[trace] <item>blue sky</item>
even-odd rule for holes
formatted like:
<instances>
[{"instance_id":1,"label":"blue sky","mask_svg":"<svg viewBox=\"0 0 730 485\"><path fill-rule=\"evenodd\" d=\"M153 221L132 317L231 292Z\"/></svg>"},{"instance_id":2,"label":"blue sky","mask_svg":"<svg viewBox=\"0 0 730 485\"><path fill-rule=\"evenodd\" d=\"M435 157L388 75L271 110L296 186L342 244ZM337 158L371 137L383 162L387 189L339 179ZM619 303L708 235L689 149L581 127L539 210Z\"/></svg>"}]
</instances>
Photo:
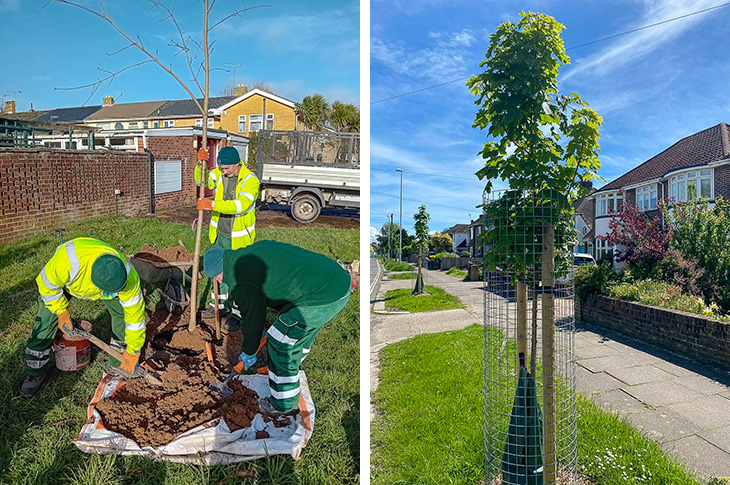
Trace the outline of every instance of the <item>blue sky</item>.
<instances>
[{"instance_id":1,"label":"blue sky","mask_svg":"<svg viewBox=\"0 0 730 485\"><path fill-rule=\"evenodd\" d=\"M111 85L103 84L87 102L91 90L59 91L53 89L81 86L106 76L98 68L114 72L144 60L143 54L135 49L127 49L116 55L107 55L125 47L127 42L103 20L75 7L54 2L43 8L48 0L0 0L0 45L0 94L17 101L17 110L40 109L100 104L107 93L120 102L189 98L181 86L158 66L150 64L134 68L117 76ZM359 29L359 2L355 0L270 0L244 3L233 0L217 0L211 15L211 25L239 8L265 4L271 7L252 10L220 25L211 32L211 40L215 40L210 66L218 69L211 74L210 96L220 96L224 86L235 84L233 69L225 64L244 64L236 67L235 82L250 85L260 81L273 88L275 94L299 102L304 96L318 92L324 94L329 102L338 100L359 105L359 66L360 52ZM160 22L164 14L151 10L148 1L105 0L104 4L109 14L129 35L140 36L145 46L154 51L186 82L192 78L183 55L175 57L177 51L168 45L171 38L179 38L172 22ZM164 1L169 6L177 3L176 16L183 30L199 40L202 23L202 3L195 0ZM98 0L76 0L94 9L100 8Z\"/></svg>"},{"instance_id":2,"label":"blue sky","mask_svg":"<svg viewBox=\"0 0 730 485\"><path fill-rule=\"evenodd\" d=\"M605 119L601 132L601 175L607 183L686 136L722 122L730 122L730 99L728 85L730 62L726 47L730 26L730 5L589 46L570 49L579 45L723 3L718 0L662 0L506 1L426 0L418 3L401 0L371 0L371 235L387 221L391 212L398 223L399 175L394 168L403 168L403 227L412 234L413 215L423 203L432 217L429 228L440 231L456 223L467 223L478 216L484 184L473 175L484 163L477 155L487 134L471 127L476 111L473 97L462 80L408 96L377 102L386 98L479 73L479 63L484 59L489 37L503 21L518 22L520 10L548 13L566 26L562 35L572 63L560 70L561 92L576 92Z\"/></svg>"}]
</instances>

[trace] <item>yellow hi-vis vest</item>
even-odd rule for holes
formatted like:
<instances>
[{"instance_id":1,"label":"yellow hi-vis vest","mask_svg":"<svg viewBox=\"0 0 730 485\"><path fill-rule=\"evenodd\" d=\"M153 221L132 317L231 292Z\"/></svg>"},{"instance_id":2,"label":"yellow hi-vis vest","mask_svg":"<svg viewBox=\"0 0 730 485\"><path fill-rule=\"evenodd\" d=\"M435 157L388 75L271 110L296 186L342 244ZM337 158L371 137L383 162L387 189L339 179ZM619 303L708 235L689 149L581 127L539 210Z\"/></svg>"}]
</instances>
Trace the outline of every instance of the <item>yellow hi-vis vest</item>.
<instances>
[{"instance_id":1,"label":"yellow hi-vis vest","mask_svg":"<svg viewBox=\"0 0 730 485\"><path fill-rule=\"evenodd\" d=\"M36 279L40 295L46 306L52 313L59 314L68 308L68 301L64 293L64 288L74 297L89 300L110 300L117 296L124 310L125 330L125 342L129 353L139 353L145 341L146 326L143 296L140 289L140 279L135 269L123 254L106 243L92 238L77 238L58 246L55 253L42 270ZM111 254L120 258L125 265L127 276L126 286L119 292L110 297L105 297L103 292L92 283L91 276L92 266L95 260L103 254Z\"/></svg>"},{"instance_id":2,"label":"yellow hi-vis vest","mask_svg":"<svg viewBox=\"0 0 730 485\"><path fill-rule=\"evenodd\" d=\"M214 243L217 236L218 221L221 214L230 214L235 215L232 227L232 250L245 247L253 243L255 238L255 213L254 209L259 190L259 180L242 162L236 186L236 200L223 200L224 186L222 173L218 167L207 173L206 188L211 189L215 188L214 206L212 212L209 233L210 242ZM194 175L196 184L200 186L201 176L201 166L196 165Z\"/></svg>"}]
</instances>

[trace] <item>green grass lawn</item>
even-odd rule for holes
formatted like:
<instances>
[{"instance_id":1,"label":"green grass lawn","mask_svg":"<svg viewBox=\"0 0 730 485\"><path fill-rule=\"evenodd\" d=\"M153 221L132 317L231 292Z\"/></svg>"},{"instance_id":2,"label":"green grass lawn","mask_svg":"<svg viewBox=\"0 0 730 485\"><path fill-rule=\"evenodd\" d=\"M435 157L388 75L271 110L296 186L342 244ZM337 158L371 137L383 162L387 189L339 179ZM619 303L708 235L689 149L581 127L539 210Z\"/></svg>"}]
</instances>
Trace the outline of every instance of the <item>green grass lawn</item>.
<instances>
[{"instance_id":1,"label":"green grass lawn","mask_svg":"<svg viewBox=\"0 0 730 485\"><path fill-rule=\"evenodd\" d=\"M392 274L387 277L389 279L415 279L417 275L418 274L414 272L410 272L408 273L398 273Z\"/></svg>"},{"instance_id":2,"label":"green grass lawn","mask_svg":"<svg viewBox=\"0 0 730 485\"><path fill-rule=\"evenodd\" d=\"M371 425L372 452L371 457L371 478L373 484L484 484L483 331L482 325L474 325L462 330L420 336L384 347L380 355L379 387L374 394L377 415ZM692 476L660 450L659 446L611 414L599 409L579 396L577 401L578 417L578 466L598 484L650 483L661 484L700 484ZM486 352L499 352L496 347Z\"/></svg>"},{"instance_id":3,"label":"green grass lawn","mask_svg":"<svg viewBox=\"0 0 730 485\"><path fill-rule=\"evenodd\" d=\"M416 312L433 311L457 308L462 308L463 306L459 300L442 289L434 286L426 285L425 288L426 294L416 296L412 295L412 289L406 289L387 291L385 298L385 305L387 310L401 310L414 313Z\"/></svg>"},{"instance_id":4,"label":"green grass lawn","mask_svg":"<svg viewBox=\"0 0 730 485\"><path fill-rule=\"evenodd\" d=\"M60 243L56 234L39 236L0 247L0 430L0 483L146 484L271 483L341 484L359 483L359 292L354 293L345 309L323 328L302 367L307 374L317 413L313 436L298 461L281 456L241 464L209 467L152 461L143 458L89 455L82 453L71 443L86 420L86 407L103 373L106 357L96 352L90 366L83 370L63 375L58 374L31 400L18 397L18 389L25 376L24 348L38 308L35 278ZM179 239L193 252L195 234L188 225L115 216L98 219L67 227L64 240L82 236L95 237L116 246L122 244L127 254L135 254L144 243L155 243L159 247L178 244ZM359 256L359 229L301 228L262 228L257 231L257 239L273 239L298 245L350 263ZM93 321L93 333L108 339L110 332L110 318L102 302L71 300L71 313L75 318ZM244 481L236 475L245 470L254 470L256 481ZM205 279L199 286L199 297L204 298L207 285ZM211 246L204 227L203 251Z\"/></svg>"},{"instance_id":5,"label":"green grass lawn","mask_svg":"<svg viewBox=\"0 0 730 485\"><path fill-rule=\"evenodd\" d=\"M461 279L465 279L467 276L467 272L461 269L454 267L453 267L446 271L446 274L452 276L457 277Z\"/></svg>"},{"instance_id":6,"label":"green grass lawn","mask_svg":"<svg viewBox=\"0 0 730 485\"><path fill-rule=\"evenodd\" d=\"M403 262L400 263L395 260L387 258L384 258L383 262L385 270L390 272L401 271L409 271L413 269L413 268L410 264Z\"/></svg>"}]
</instances>

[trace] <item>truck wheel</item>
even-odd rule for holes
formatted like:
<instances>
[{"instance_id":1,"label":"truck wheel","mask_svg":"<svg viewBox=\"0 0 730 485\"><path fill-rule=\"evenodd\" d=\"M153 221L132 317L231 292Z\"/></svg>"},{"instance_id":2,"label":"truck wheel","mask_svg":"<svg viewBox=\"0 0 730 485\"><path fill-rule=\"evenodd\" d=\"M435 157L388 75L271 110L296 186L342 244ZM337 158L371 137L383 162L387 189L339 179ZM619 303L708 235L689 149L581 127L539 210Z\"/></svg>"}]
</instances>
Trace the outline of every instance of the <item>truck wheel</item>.
<instances>
[{"instance_id":1,"label":"truck wheel","mask_svg":"<svg viewBox=\"0 0 730 485\"><path fill-rule=\"evenodd\" d=\"M307 223L314 221L319 216L321 209L320 203L318 199L312 195L308 194L304 194L296 198L291 205L291 212L294 219L300 222Z\"/></svg>"}]
</instances>

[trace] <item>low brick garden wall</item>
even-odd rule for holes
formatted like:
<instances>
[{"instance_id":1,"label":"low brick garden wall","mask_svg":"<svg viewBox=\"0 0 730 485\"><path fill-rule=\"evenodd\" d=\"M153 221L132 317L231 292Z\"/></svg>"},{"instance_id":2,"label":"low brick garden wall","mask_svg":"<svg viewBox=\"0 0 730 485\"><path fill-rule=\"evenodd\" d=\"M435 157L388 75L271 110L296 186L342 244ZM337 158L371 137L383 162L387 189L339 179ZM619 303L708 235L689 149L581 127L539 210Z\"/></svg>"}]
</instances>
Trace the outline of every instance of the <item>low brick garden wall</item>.
<instances>
[{"instance_id":1,"label":"low brick garden wall","mask_svg":"<svg viewBox=\"0 0 730 485\"><path fill-rule=\"evenodd\" d=\"M640 303L620 300L600 295L588 295L585 302L576 297L575 302L575 312L576 320L611 329L622 334L630 336L704 363L713 365L730 371L730 325L699 315L650 306Z\"/></svg>"}]
</instances>

